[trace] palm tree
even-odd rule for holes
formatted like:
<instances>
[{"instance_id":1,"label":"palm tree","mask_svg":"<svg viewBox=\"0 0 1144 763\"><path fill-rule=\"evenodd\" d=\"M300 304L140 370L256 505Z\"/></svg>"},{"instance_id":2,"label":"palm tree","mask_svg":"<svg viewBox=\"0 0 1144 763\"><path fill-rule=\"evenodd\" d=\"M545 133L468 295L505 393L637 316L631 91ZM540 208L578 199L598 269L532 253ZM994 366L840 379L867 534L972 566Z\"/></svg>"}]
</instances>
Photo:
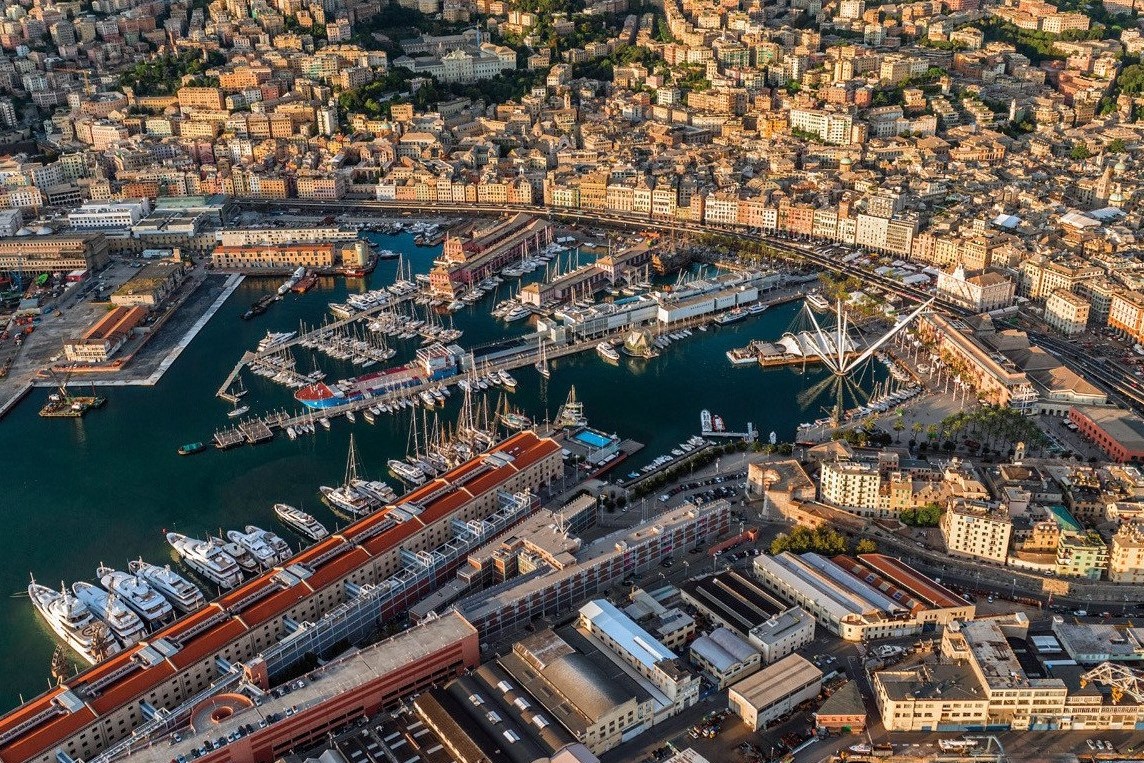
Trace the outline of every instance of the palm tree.
<instances>
[{"instance_id":1,"label":"palm tree","mask_svg":"<svg viewBox=\"0 0 1144 763\"><path fill-rule=\"evenodd\" d=\"M892 426L895 432L895 442L900 442L900 434L905 428L905 427L900 410Z\"/></svg>"},{"instance_id":2,"label":"palm tree","mask_svg":"<svg viewBox=\"0 0 1144 763\"><path fill-rule=\"evenodd\" d=\"M937 424L931 424L926 428L927 438L928 440L933 441L938 438L938 433L939 429Z\"/></svg>"}]
</instances>

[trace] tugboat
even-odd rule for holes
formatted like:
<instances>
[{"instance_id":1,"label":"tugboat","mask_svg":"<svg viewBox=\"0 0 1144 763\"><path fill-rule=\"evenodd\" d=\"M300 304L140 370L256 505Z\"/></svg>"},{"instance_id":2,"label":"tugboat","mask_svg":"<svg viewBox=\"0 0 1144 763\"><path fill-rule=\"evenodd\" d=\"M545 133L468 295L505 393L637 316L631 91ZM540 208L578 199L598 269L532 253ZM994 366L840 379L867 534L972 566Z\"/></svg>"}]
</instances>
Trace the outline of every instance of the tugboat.
<instances>
[{"instance_id":1,"label":"tugboat","mask_svg":"<svg viewBox=\"0 0 1144 763\"><path fill-rule=\"evenodd\" d=\"M206 449L206 445L202 442L195 442L189 443L183 445L178 448L178 454L184 456L198 453Z\"/></svg>"}]
</instances>

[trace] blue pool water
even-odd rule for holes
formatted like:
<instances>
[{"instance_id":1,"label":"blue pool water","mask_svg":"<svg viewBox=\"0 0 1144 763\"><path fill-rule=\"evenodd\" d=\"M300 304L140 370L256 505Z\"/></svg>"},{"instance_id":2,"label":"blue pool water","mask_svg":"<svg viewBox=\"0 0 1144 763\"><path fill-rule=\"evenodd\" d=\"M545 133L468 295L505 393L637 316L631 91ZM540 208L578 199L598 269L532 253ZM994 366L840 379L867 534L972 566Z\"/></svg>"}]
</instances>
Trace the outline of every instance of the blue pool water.
<instances>
[{"instance_id":1,"label":"blue pool water","mask_svg":"<svg viewBox=\"0 0 1144 763\"><path fill-rule=\"evenodd\" d=\"M575 439L593 448L601 448L610 444L610 439L597 433L585 430L573 435Z\"/></svg>"}]
</instances>

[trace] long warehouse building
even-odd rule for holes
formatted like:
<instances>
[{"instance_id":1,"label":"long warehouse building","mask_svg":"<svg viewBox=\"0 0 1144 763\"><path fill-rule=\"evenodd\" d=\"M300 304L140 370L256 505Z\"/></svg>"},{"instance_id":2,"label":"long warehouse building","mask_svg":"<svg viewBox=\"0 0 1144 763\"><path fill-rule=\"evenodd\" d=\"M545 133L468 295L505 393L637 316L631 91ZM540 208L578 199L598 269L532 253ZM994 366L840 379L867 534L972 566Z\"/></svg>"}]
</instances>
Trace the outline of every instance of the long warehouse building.
<instances>
[{"instance_id":1,"label":"long warehouse building","mask_svg":"<svg viewBox=\"0 0 1144 763\"><path fill-rule=\"evenodd\" d=\"M355 523L293 557L285 567L271 570L150 636L145 641L106 660L0 718L0 762L58 763L57 750L74 759L90 760L147 725L163 721L168 712L234 678L234 664L262 654L274 675L275 659L286 669L290 661L328 644L320 636L363 639L378 620L396 617L422 596L452 578L457 566L437 565L436 550L462 534L478 543L501 528L485 521L506 511L506 495L538 490L562 473L561 449L555 441L523 431L405 496L398 506L390 506ZM411 577L405 574L414 563L422 563L433 575ZM347 620L355 613L369 613L351 624L356 630L347 630Z\"/></svg>"},{"instance_id":2,"label":"long warehouse building","mask_svg":"<svg viewBox=\"0 0 1144 763\"><path fill-rule=\"evenodd\" d=\"M779 598L802 607L822 625L847 640L856 641L913 635L959 619L972 619L975 609L972 604L901 562L879 554L863 554L856 559L841 555L832 560L815 553L799 555L785 552L775 557L760 555L755 560L755 572L763 586Z\"/></svg>"}]
</instances>

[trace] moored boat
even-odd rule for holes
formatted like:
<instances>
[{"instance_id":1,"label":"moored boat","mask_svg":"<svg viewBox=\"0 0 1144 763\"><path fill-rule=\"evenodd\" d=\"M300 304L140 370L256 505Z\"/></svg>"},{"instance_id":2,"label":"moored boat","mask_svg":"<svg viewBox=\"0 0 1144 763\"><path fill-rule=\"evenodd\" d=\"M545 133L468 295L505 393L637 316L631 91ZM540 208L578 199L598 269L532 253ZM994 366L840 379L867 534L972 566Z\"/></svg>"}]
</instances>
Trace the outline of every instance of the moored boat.
<instances>
[{"instance_id":1,"label":"moored boat","mask_svg":"<svg viewBox=\"0 0 1144 763\"><path fill-rule=\"evenodd\" d=\"M123 647L130 647L145 637L147 630L138 614L124 604L117 595L85 581L80 581L72 584L72 590L76 598L82 602L94 616L103 622Z\"/></svg>"},{"instance_id":2,"label":"moored boat","mask_svg":"<svg viewBox=\"0 0 1144 763\"><path fill-rule=\"evenodd\" d=\"M612 345L608 342L604 341L599 343L596 347L597 353L606 360L613 363L618 363L620 359L620 355Z\"/></svg>"},{"instance_id":3,"label":"moored boat","mask_svg":"<svg viewBox=\"0 0 1144 763\"><path fill-rule=\"evenodd\" d=\"M274 504L275 514L284 524L305 536L316 541L321 540L329 535L328 530L314 517L298 508L282 503Z\"/></svg>"},{"instance_id":4,"label":"moored boat","mask_svg":"<svg viewBox=\"0 0 1144 763\"><path fill-rule=\"evenodd\" d=\"M163 595L176 609L185 614L195 611L205 605L206 600L201 590L169 567L150 564L141 560L130 561L127 568L138 577L149 584Z\"/></svg>"},{"instance_id":5,"label":"moored boat","mask_svg":"<svg viewBox=\"0 0 1144 763\"><path fill-rule=\"evenodd\" d=\"M151 588L146 581L140 579L135 575L100 565L96 572L97 579L106 590L117 595L123 603L134 611L151 627L157 626L173 620L175 615L171 604L162 596Z\"/></svg>"},{"instance_id":6,"label":"moored boat","mask_svg":"<svg viewBox=\"0 0 1144 763\"><path fill-rule=\"evenodd\" d=\"M167 532L166 537L169 544L191 569L212 583L226 589L232 588L242 583L243 575L235 559L224 552L221 547L213 543L174 532Z\"/></svg>"},{"instance_id":7,"label":"moored boat","mask_svg":"<svg viewBox=\"0 0 1144 763\"><path fill-rule=\"evenodd\" d=\"M57 591L36 583L33 578L28 588L28 594L35 608L60 639L90 663L94 664L119 652L120 647L105 625L96 619L87 607L61 584L61 590Z\"/></svg>"}]
</instances>

